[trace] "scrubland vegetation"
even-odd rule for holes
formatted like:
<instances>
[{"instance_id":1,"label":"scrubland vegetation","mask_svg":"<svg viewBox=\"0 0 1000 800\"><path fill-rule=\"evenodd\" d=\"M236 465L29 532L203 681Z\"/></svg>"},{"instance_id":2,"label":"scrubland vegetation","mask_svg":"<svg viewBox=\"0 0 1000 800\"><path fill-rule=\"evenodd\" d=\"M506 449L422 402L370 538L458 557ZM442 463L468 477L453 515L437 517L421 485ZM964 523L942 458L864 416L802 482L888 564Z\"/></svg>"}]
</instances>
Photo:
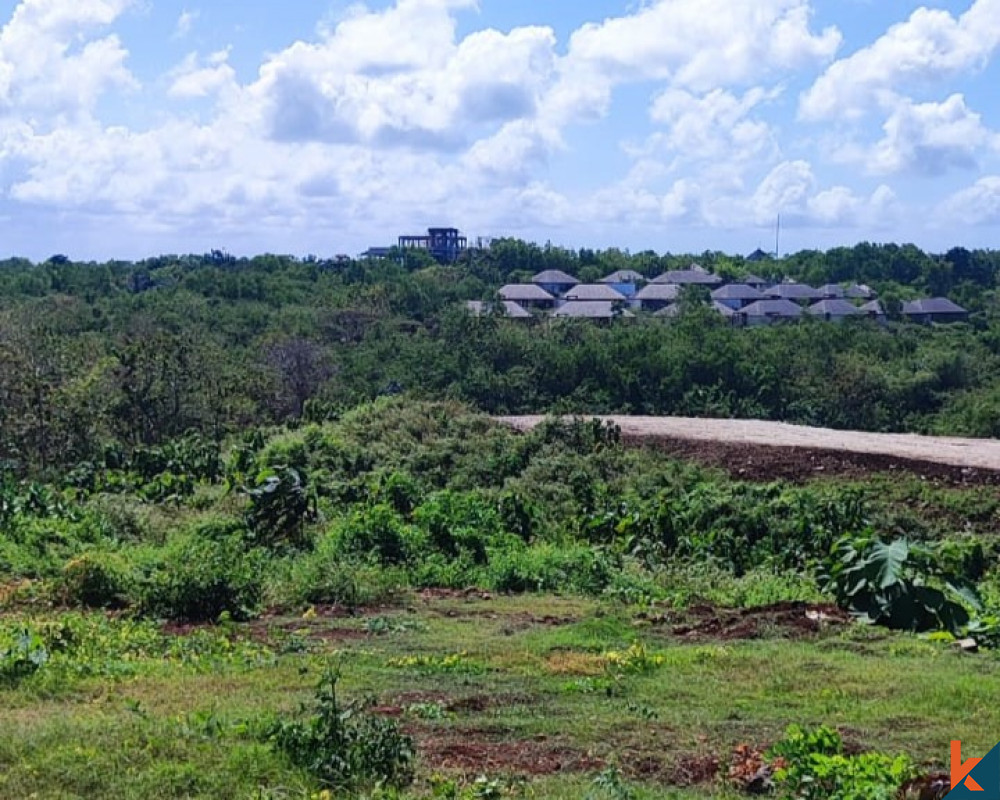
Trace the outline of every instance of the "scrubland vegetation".
<instances>
[{"instance_id":1,"label":"scrubland vegetation","mask_svg":"<svg viewBox=\"0 0 1000 800\"><path fill-rule=\"evenodd\" d=\"M728 798L762 790L780 798L889 798L907 782L918 793L944 764L951 738L977 756L992 748L999 725L1000 572L996 567L1000 498L994 485L932 479L904 472L777 481L729 473L621 442L618 430L593 422L547 423L524 435L494 424L487 414L500 411L738 414L866 429L996 434L1000 329L987 292L971 323L946 330L860 324L732 331L693 305L675 324L518 326L497 318L467 318L452 307L521 269L556 265L566 254L504 245L489 259L452 268L281 260L167 259L142 265L5 264L0 272L0 797ZM972 636L980 652L965 653L954 641Z\"/></svg>"}]
</instances>

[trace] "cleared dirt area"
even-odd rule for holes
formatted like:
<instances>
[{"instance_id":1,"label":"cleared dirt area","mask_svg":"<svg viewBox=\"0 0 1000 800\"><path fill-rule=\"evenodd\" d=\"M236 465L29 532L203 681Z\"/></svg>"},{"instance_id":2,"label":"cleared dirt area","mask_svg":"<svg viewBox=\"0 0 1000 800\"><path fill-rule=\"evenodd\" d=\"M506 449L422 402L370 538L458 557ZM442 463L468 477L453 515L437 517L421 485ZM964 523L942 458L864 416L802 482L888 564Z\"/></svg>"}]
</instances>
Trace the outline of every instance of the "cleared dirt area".
<instances>
[{"instance_id":1,"label":"cleared dirt area","mask_svg":"<svg viewBox=\"0 0 1000 800\"><path fill-rule=\"evenodd\" d=\"M623 440L630 444L651 445L677 456L722 467L735 476L756 479L775 479L802 480L824 474L848 475L878 472L904 471L951 483L1000 485L1000 440L989 440L832 430L765 421L660 417L596 416L621 428ZM498 417L497 421L523 431L529 430L546 420L543 416Z\"/></svg>"}]
</instances>

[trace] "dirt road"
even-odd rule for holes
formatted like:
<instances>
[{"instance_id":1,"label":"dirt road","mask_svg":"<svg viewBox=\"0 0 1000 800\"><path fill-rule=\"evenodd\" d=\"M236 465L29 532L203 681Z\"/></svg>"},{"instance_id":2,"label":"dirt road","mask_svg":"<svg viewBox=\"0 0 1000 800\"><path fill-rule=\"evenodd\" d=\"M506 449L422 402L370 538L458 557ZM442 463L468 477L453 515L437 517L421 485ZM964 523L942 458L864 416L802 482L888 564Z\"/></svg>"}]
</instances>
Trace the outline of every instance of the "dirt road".
<instances>
[{"instance_id":1,"label":"dirt road","mask_svg":"<svg viewBox=\"0 0 1000 800\"><path fill-rule=\"evenodd\" d=\"M599 418L619 425L626 442L652 444L679 455L723 466L735 474L762 473L759 477L777 477L794 478L802 474L827 471L833 473L903 470L965 483L1000 483L1000 440L986 440L845 431L752 420L611 416ZM521 430L529 430L546 418L540 416L498 417L500 422Z\"/></svg>"}]
</instances>

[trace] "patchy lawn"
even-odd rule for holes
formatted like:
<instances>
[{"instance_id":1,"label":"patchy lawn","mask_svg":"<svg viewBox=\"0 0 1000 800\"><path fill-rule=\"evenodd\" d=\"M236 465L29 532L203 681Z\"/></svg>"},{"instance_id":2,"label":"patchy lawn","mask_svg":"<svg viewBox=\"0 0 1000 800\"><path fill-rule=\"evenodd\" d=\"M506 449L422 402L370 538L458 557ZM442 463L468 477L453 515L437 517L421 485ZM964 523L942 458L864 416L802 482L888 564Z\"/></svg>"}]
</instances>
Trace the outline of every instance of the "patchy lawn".
<instances>
[{"instance_id":1,"label":"patchy lawn","mask_svg":"<svg viewBox=\"0 0 1000 800\"><path fill-rule=\"evenodd\" d=\"M166 628L165 641L201 637L212 644L150 646L103 665L96 650L93 668L46 675L48 667L0 692L0 796L48 798L310 798L318 791L306 774L292 767L259 737L264 722L308 702L322 668L332 660L342 663L341 691L348 697L374 695L377 713L398 720L418 745L417 780L405 797L433 797L432 780L493 778L511 797L530 789L537 798L612 797L606 781L594 779L612 766L638 798L738 797L724 779L740 745L764 749L791 723L837 727L849 749L906 753L929 769L945 764L950 739L960 739L970 756L987 753L1000 731L1000 661L992 654L965 655L947 645L856 625L828 607L791 604L737 612L698 605L682 612L664 608L636 609L574 598L451 592L413 594L401 607L374 609L353 616L331 607L214 629Z\"/></svg>"}]
</instances>

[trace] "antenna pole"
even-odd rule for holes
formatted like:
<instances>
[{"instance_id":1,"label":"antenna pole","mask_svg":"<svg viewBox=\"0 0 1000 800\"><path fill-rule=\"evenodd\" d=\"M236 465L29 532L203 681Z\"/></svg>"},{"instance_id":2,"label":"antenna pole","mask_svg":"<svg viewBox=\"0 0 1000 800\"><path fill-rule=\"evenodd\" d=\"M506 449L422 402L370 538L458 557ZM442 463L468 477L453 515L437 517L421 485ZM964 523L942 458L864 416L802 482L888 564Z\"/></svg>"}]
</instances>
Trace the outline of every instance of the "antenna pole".
<instances>
[{"instance_id":1,"label":"antenna pole","mask_svg":"<svg viewBox=\"0 0 1000 800\"><path fill-rule=\"evenodd\" d=\"M775 245L775 257L776 259L780 257L780 212L777 216L776 232Z\"/></svg>"}]
</instances>

